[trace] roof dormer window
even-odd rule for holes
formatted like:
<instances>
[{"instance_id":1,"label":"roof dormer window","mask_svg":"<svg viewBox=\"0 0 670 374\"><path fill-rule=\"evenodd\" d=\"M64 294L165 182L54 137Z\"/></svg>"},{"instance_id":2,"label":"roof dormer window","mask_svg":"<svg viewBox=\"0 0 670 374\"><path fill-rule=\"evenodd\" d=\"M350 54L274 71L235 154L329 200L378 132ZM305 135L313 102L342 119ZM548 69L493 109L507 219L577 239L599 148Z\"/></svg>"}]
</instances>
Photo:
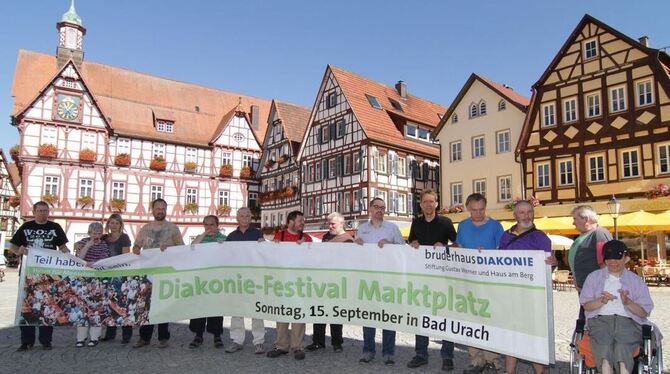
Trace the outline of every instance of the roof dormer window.
<instances>
[{"instance_id":1,"label":"roof dormer window","mask_svg":"<svg viewBox=\"0 0 670 374\"><path fill-rule=\"evenodd\" d=\"M400 103L392 99L389 99L389 101L394 109L398 111L403 112L403 111L402 107Z\"/></svg>"},{"instance_id":2,"label":"roof dormer window","mask_svg":"<svg viewBox=\"0 0 670 374\"><path fill-rule=\"evenodd\" d=\"M382 109L382 107L380 103L376 97L366 94L366 98L367 98L371 106L376 109Z\"/></svg>"},{"instance_id":3,"label":"roof dormer window","mask_svg":"<svg viewBox=\"0 0 670 374\"><path fill-rule=\"evenodd\" d=\"M156 118L156 122L155 126L157 131L160 132L169 133L173 133L174 126L174 122L165 120L157 119Z\"/></svg>"},{"instance_id":4,"label":"roof dormer window","mask_svg":"<svg viewBox=\"0 0 670 374\"><path fill-rule=\"evenodd\" d=\"M591 39L589 40L588 40L583 43L583 47L584 59L587 60L597 57L598 53L597 39Z\"/></svg>"}]
</instances>

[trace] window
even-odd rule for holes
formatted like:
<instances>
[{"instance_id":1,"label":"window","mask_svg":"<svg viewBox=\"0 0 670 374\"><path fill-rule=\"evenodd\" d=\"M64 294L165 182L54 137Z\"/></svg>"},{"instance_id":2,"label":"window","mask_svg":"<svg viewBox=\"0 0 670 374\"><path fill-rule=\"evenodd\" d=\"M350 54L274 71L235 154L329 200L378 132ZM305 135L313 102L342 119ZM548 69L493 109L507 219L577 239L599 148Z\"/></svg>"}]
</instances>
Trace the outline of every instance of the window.
<instances>
[{"instance_id":1,"label":"window","mask_svg":"<svg viewBox=\"0 0 670 374\"><path fill-rule=\"evenodd\" d=\"M452 205L455 204L462 204L463 202L463 187L461 182L457 182L459 183L452 183L451 186L451 197L452 197L451 201Z\"/></svg>"},{"instance_id":2,"label":"window","mask_svg":"<svg viewBox=\"0 0 670 374\"><path fill-rule=\"evenodd\" d=\"M430 131L426 129L422 128L419 128L418 131L418 138L422 140L429 141L430 139Z\"/></svg>"},{"instance_id":3,"label":"window","mask_svg":"<svg viewBox=\"0 0 670 374\"><path fill-rule=\"evenodd\" d=\"M659 172L659 174L663 174L670 173L670 144L666 144L664 145L660 145L658 148Z\"/></svg>"},{"instance_id":4,"label":"window","mask_svg":"<svg viewBox=\"0 0 670 374\"><path fill-rule=\"evenodd\" d=\"M417 136L417 127L413 125L406 125L405 127L407 136L410 137L416 138Z\"/></svg>"},{"instance_id":5,"label":"window","mask_svg":"<svg viewBox=\"0 0 670 374\"><path fill-rule=\"evenodd\" d=\"M625 101L626 101L625 94L625 87L618 87L610 89L611 108L611 112L618 112L626 110L626 106Z\"/></svg>"},{"instance_id":6,"label":"window","mask_svg":"<svg viewBox=\"0 0 670 374\"><path fill-rule=\"evenodd\" d=\"M480 179L476 180L473 180L473 189L474 193L479 193L486 197L486 180L484 179Z\"/></svg>"},{"instance_id":7,"label":"window","mask_svg":"<svg viewBox=\"0 0 670 374\"><path fill-rule=\"evenodd\" d=\"M94 133L84 133L82 139L82 149L88 149L96 151L97 147L96 146L97 135Z\"/></svg>"},{"instance_id":8,"label":"window","mask_svg":"<svg viewBox=\"0 0 670 374\"><path fill-rule=\"evenodd\" d=\"M92 197L93 195L93 180L87 179L80 179L79 189L79 193L78 197Z\"/></svg>"},{"instance_id":9,"label":"window","mask_svg":"<svg viewBox=\"0 0 670 374\"><path fill-rule=\"evenodd\" d=\"M486 104L486 102L482 101L479 105L479 115L481 116L486 115L487 111Z\"/></svg>"},{"instance_id":10,"label":"window","mask_svg":"<svg viewBox=\"0 0 670 374\"><path fill-rule=\"evenodd\" d=\"M390 207L388 203L389 200L387 198L387 191L378 190L378 189L374 191L374 196L382 199L387 205L386 209L390 209Z\"/></svg>"},{"instance_id":11,"label":"window","mask_svg":"<svg viewBox=\"0 0 670 374\"><path fill-rule=\"evenodd\" d=\"M570 122L575 121L577 120L576 99L577 98L571 98L564 101L564 122Z\"/></svg>"},{"instance_id":12,"label":"window","mask_svg":"<svg viewBox=\"0 0 670 374\"><path fill-rule=\"evenodd\" d=\"M470 111L470 118L472 118L477 117L478 113L478 106L475 104L471 104Z\"/></svg>"},{"instance_id":13,"label":"window","mask_svg":"<svg viewBox=\"0 0 670 374\"><path fill-rule=\"evenodd\" d=\"M344 175L348 175L351 174L351 170L352 164L351 166L352 155L348 153L344 155Z\"/></svg>"},{"instance_id":14,"label":"window","mask_svg":"<svg viewBox=\"0 0 670 374\"><path fill-rule=\"evenodd\" d=\"M316 210L315 214L318 215L322 215L323 213L323 197L321 196L317 196L315 200L315 206Z\"/></svg>"},{"instance_id":15,"label":"window","mask_svg":"<svg viewBox=\"0 0 670 374\"><path fill-rule=\"evenodd\" d=\"M506 109L506 101L504 100L500 100L498 104L498 111L502 111Z\"/></svg>"},{"instance_id":16,"label":"window","mask_svg":"<svg viewBox=\"0 0 670 374\"><path fill-rule=\"evenodd\" d=\"M401 104L395 100L389 98L389 102L390 102L392 107L396 110L402 112L403 112L403 110Z\"/></svg>"},{"instance_id":17,"label":"window","mask_svg":"<svg viewBox=\"0 0 670 374\"><path fill-rule=\"evenodd\" d=\"M360 189L358 190L354 190L353 193L353 211L354 211L358 212L362 210L363 203L361 190Z\"/></svg>"},{"instance_id":18,"label":"window","mask_svg":"<svg viewBox=\"0 0 670 374\"><path fill-rule=\"evenodd\" d=\"M337 160L336 158L332 158L328 160L328 178L334 178L337 174Z\"/></svg>"},{"instance_id":19,"label":"window","mask_svg":"<svg viewBox=\"0 0 670 374\"><path fill-rule=\"evenodd\" d=\"M346 133L346 123L344 119L341 119L336 122L337 133L337 137L338 139L344 137Z\"/></svg>"},{"instance_id":20,"label":"window","mask_svg":"<svg viewBox=\"0 0 670 374\"><path fill-rule=\"evenodd\" d=\"M458 141L450 143L450 160L451 162L460 161L462 160L462 146L461 141Z\"/></svg>"},{"instance_id":21,"label":"window","mask_svg":"<svg viewBox=\"0 0 670 374\"><path fill-rule=\"evenodd\" d=\"M156 128L158 132L174 133L173 132L174 122L163 120L157 119L156 122Z\"/></svg>"},{"instance_id":22,"label":"window","mask_svg":"<svg viewBox=\"0 0 670 374\"><path fill-rule=\"evenodd\" d=\"M345 193L344 191L343 212L349 212L351 209L351 194L349 191L346 191Z\"/></svg>"},{"instance_id":23,"label":"window","mask_svg":"<svg viewBox=\"0 0 670 374\"><path fill-rule=\"evenodd\" d=\"M193 188L186 188L186 204L196 204L197 202L197 189Z\"/></svg>"},{"instance_id":24,"label":"window","mask_svg":"<svg viewBox=\"0 0 670 374\"><path fill-rule=\"evenodd\" d=\"M197 162L197 148L187 147L185 151L185 162Z\"/></svg>"},{"instance_id":25,"label":"window","mask_svg":"<svg viewBox=\"0 0 670 374\"><path fill-rule=\"evenodd\" d=\"M165 144L159 143L153 143L152 146L152 157L156 157L159 156L164 158L165 156Z\"/></svg>"},{"instance_id":26,"label":"window","mask_svg":"<svg viewBox=\"0 0 670 374\"><path fill-rule=\"evenodd\" d=\"M163 186L153 185L152 184L150 191L150 201L152 202L159 198L163 198Z\"/></svg>"},{"instance_id":27,"label":"window","mask_svg":"<svg viewBox=\"0 0 670 374\"><path fill-rule=\"evenodd\" d=\"M58 194L58 189L59 177L51 176L45 176L44 179L44 194L47 195L52 195L57 196Z\"/></svg>"},{"instance_id":28,"label":"window","mask_svg":"<svg viewBox=\"0 0 670 374\"><path fill-rule=\"evenodd\" d=\"M498 132L496 134L497 141L496 144L497 153L506 153L511 151L511 139L510 130L506 130Z\"/></svg>"},{"instance_id":29,"label":"window","mask_svg":"<svg viewBox=\"0 0 670 374\"><path fill-rule=\"evenodd\" d=\"M452 124L458 123L458 115L456 114L455 113L452 117L452 121L451 119Z\"/></svg>"},{"instance_id":30,"label":"window","mask_svg":"<svg viewBox=\"0 0 670 374\"><path fill-rule=\"evenodd\" d=\"M512 189L511 185L512 181L512 176L503 176L498 178L498 201L510 201L512 198Z\"/></svg>"},{"instance_id":31,"label":"window","mask_svg":"<svg viewBox=\"0 0 670 374\"><path fill-rule=\"evenodd\" d=\"M353 159L353 172L360 172L360 171L362 167L362 157L363 159L362 152L360 151L356 152L354 152Z\"/></svg>"},{"instance_id":32,"label":"window","mask_svg":"<svg viewBox=\"0 0 670 374\"><path fill-rule=\"evenodd\" d=\"M472 157L475 158L481 157L485 156L485 151L484 136L477 136L479 137L474 137L472 140Z\"/></svg>"},{"instance_id":33,"label":"window","mask_svg":"<svg viewBox=\"0 0 670 374\"><path fill-rule=\"evenodd\" d=\"M397 175L401 177L405 177L406 175L406 164L407 166L406 159L403 157L398 157L397 159L396 157L397 165Z\"/></svg>"},{"instance_id":34,"label":"window","mask_svg":"<svg viewBox=\"0 0 670 374\"><path fill-rule=\"evenodd\" d=\"M382 107L377 98L373 96L365 94L369 102L372 107L378 109L382 109Z\"/></svg>"},{"instance_id":35,"label":"window","mask_svg":"<svg viewBox=\"0 0 670 374\"><path fill-rule=\"evenodd\" d=\"M321 166L321 162L319 161L318 160L315 164L314 171L315 169L314 181L320 181L322 178Z\"/></svg>"},{"instance_id":36,"label":"window","mask_svg":"<svg viewBox=\"0 0 670 374\"><path fill-rule=\"evenodd\" d=\"M554 103L549 103L551 104L545 104L542 106L543 110L543 121L542 125L545 127L552 126L556 124L555 119L555 107Z\"/></svg>"},{"instance_id":37,"label":"window","mask_svg":"<svg viewBox=\"0 0 670 374\"><path fill-rule=\"evenodd\" d=\"M559 168L559 185L563 186L567 185L571 185L574 183L573 174L573 160L563 160L558 162Z\"/></svg>"},{"instance_id":38,"label":"window","mask_svg":"<svg viewBox=\"0 0 670 374\"><path fill-rule=\"evenodd\" d=\"M327 125L320 127L319 133L320 135L320 142L321 144L326 143L330 140L330 130L328 125Z\"/></svg>"},{"instance_id":39,"label":"window","mask_svg":"<svg viewBox=\"0 0 670 374\"><path fill-rule=\"evenodd\" d=\"M537 171L537 188L547 188L551 186L550 181L550 167L549 163L544 163L536 165Z\"/></svg>"},{"instance_id":40,"label":"window","mask_svg":"<svg viewBox=\"0 0 670 374\"><path fill-rule=\"evenodd\" d=\"M636 86L637 94L637 99L638 97L637 104L639 106L643 106L648 105L653 103L652 84L651 80L646 80L648 81L637 82Z\"/></svg>"},{"instance_id":41,"label":"window","mask_svg":"<svg viewBox=\"0 0 670 374\"><path fill-rule=\"evenodd\" d=\"M130 139L124 138L120 138L117 140L116 147L116 154L130 154L130 147L131 143Z\"/></svg>"},{"instance_id":42,"label":"window","mask_svg":"<svg viewBox=\"0 0 670 374\"><path fill-rule=\"evenodd\" d=\"M252 155L248 154L243 154L243 162L242 166L251 168L253 164L253 159Z\"/></svg>"},{"instance_id":43,"label":"window","mask_svg":"<svg viewBox=\"0 0 670 374\"><path fill-rule=\"evenodd\" d=\"M218 194L218 202L219 206L230 206L229 193L229 191L226 191L220 190Z\"/></svg>"},{"instance_id":44,"label":"window","mask_svg":"<svg viewBox=\"0 0 670 374\"><path fill-rule=\"evenodd\" d=\"M639 176L638 151L636 150L627 150L622 152L622 164L623 178L630 178Z\"/></svg>"},{"instance_id":45,"label":"window","mask_svg":"<svg viewBox=\"0 0 670 374\"><path fill-rule=\"evenodd\" d=\"M375 170L378 172L382 173L386 173L387 171L387 155L385 154L379 154L376 158L377 163L376 161Z\"/></svg>"},{"instance_id":46,"label":"window","mask_svg":"<svg viewBox=\"0 0 670 374\"><path fill-rule=\"evenodd\" d=\"M330 93L327 97L326 105L328 109L335 107L337 104L337 94L333 92L334 93Z\"/></svg>"},{"instance_id":47,"label":"window","mask_svg":"<svg viewBox=\"0 0 670 374\"><path fill-rule=\"evenodd\" d=\"M596 39L590 39L592 40L585 41L583 45L584 51L584 59L588 60L593 58L597 56L598 53L597 48L597 43Z\"/></svg>"},{"instance_id":48,"label":"window","mask_svg":"<svg viewBox=\"0 0 670 374\"><path fill-rule=\"evenodd\" d=\"M396 199L397 203L397 212L400 213L406 213L407 211L406 206L407 196L408 195L400 193L396 193L397 197Z\"/></svg>"},{"instance_id":49,"label":"window","mask_svg":"<svg viewBox=\"0 0 670 374\"><path fill-rule=\"evenodd\" d=\"M54 144L54 146L57 142L57 129L54 127L42 127L41 139L41 143L44 144Z\"/></svg>"},{"instance_id":50,"label":"window","mask_svg":"<svg viewBox=\"0 0 670 374\"><path fill-rule=\"evenodd\" d=\"M587 109L586 116L589 118L599 116L601 115L600 102L600 94L594 93L595 94L590 94L586 96L586 101Z\"/></svg>"},{"instance_id":51,"label":"window","mask_svg":"<svg viewBox=\"0 0 670 374\"><path fill-rule=\"evenodd\" d=\"M249 192L248 197L248 207L250 208L254 208L258 206L258 193L256 192ZM280 213L280 219L282 219L282 215Z\"/></svg>"},{"instance_id":52,"label":"window","mask_svg":"<svg viewBox=\"0 0 670 374\"><path fill-rule=\"evenodd\" d=\"M125 183L123 182L112 182L112 192L111 190L112 199L120 199L125 200Z\"/></svg>"},{"instance_id":53,"label":"window","mask_svg":"<svg viewBox=\"0 0 670 374\"><path fill-rule=\"evenodd\" d=\"M232 163L232 153L230 152L223 152L222 155L222 165L231 165Z\"/></svg>"},{"instance_id":54,"label":"window","mask_svg":"<svg viewBox=\"0 0 670 374\"><path fill-rule=\"evenodd\" d=\"M588 157L589 173L589 182L601 182L605 180L604 159L604 155L598 155L596 156L592 156Z\"/></svg>"}]
</instances>

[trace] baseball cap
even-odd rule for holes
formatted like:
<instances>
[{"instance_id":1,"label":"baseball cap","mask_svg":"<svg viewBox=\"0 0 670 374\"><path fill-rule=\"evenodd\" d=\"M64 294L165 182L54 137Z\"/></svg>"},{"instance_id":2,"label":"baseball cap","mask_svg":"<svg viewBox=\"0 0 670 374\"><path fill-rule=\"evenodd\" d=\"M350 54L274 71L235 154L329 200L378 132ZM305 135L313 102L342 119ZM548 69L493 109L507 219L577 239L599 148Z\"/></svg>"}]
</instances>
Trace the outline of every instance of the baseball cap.
<instances>
[{"instance_id":1,"label":"baseball cap","mask_svg":"<svg viewBox=\"0 0 670 374\"><path fill-rule=\"evenodd\" d=\"M626 246L622 241L616 240L612 240L605 243L603 247L603 254L604 260L611 259L621 259L627 254L628 250Z\"/></svg>"}]
</instances>

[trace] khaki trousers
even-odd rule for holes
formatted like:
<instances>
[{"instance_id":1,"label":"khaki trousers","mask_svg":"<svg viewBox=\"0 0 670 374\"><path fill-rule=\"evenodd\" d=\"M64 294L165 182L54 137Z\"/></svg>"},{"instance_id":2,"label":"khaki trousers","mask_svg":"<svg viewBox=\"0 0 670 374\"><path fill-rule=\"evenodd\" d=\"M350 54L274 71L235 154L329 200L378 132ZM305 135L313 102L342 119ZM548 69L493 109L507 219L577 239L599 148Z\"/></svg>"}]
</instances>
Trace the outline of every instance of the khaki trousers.
<instances>
[{"instance_id":1,"label":"khaki trousers","mask_svg":"<svg viewBox=\"0 0 670 374\"><path fill-rule=\"evenodd\" d=\"M471 364L475 366L483 366L487 363L493 363L497 369L504 369L504 366L501 361L501 356L497 353L487 351L472 347L468 347L468 351Z\"/></svg>"},{"instance_id":2,"label":"khaki trousers","mask_svg":"<svg viewBox=\"0 0 670 374\"><path fill-rule=\"evenodd\" d=\"M280 350L289 351L289 347L295 350L303 350L303 340L305 333L306 323L291 323L290 338L290 343L289 340L289 323L280 322L276 322L277 338L274 347Z\"/></svg>"}]
</instances>

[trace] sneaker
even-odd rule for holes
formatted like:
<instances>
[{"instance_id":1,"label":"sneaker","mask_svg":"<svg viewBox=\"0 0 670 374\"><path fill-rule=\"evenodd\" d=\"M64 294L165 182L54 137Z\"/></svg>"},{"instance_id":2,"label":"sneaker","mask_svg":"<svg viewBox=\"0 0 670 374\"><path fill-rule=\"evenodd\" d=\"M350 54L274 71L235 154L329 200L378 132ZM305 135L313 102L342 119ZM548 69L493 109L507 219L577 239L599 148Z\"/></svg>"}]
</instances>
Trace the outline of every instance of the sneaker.
<instances>
[{"instance_id":1,"label":"sneaker","mask_svg":"<svg viewBox=\"0 0 670 374\"><path fill-rule=\"evenodd\" d=\"M51 350L53 348L51 343L45 343L47 344L42 344L42 348L45 350Z\"/></svg>"},{"instance_id":2,"label":"sneaker","mask_svg":"<svg viewBox=\"0 0 670 374\"><path fill-rule=\"evenodd\" d=\"M288 353L288 351L285 351L280 349L274 348L274 349L267 353L267 357L272 358L276 358L282 355L284 355Z\"/></svg>"},{"instance_id":3,"label":"sneaker","mask_svg":"<svg viewBox=\"0 0 670 374\"><path fill-rule=\"evenodd\" d=\"M408 368L417 368L428 364L428 360L425 358L418 356L414 356L411 361L408 362L407 365Z\"/></svg>"},{"instance_id":4,"label":"sneaker","mask_svg":"<svg viewBox=\"0 0 670 374\"><path fill-rule=\"evenodd\" d=\"M218 349L220 349L224 347L224 342L223 344L222 340L220 336L218 336L214 338L214 347Z\"/></svg>"},{"instance_id":5,"label":"sneaker","mask_svg":"<svg viewBox=\"0 0 670 374\"><path fill-rule=\"evenodd\" d=\"M191 349L194 349L199 347L203 342L203 338L199 336L195 336L193 340L189 345L188 347Z\"/></svg>"},{"instance_id":6,"label":"sneaker","mask_svg":"<svg viewBox=\"0 0 670 374\"><path fill-rule=\"evenodd\" d=\"M165 348L169 347L169 340L160 340L158 346L158 348Z\"/></svg>"},{"instance_id":7,"label":"sneaker","mask_svg":"<svg viewBox=\"0 0 670 374\"><path fill-rule=\"evenodd\" d=\"M304 360L305 358L305 352L302 350L298 350L294 351L294 359L297 360Z\"/></svg>"},{"instance_id":8,"label":"sneaker","mask_svg":"<svg viewBox=\"0 0 670 374\"><path fill-rule=\"evenodd\" d=\"M325 347L324 345L317 343L313 343L305 347L305 350L310 351L310 352L322 349L326 348Z\"/></svg>"},{"instance_id":9,"label":"sneaker","mask_svg":"<svg viewBox=\"0 0 670 374\"><path fill-rule=\"evenodd\" d=\"M228 353L233 353L243 349L243 347L242 345L235 342L233 342L227 347L225 351Z\"/></svg>"},{"instance_id":10,"label":"sneaker","mask_svg":"<svg viewBox=\"0 0 670 374\"><path fill-rule=\"evenodd\" d=\"M150 345L150 342L148 341L142 340L144 339L139 339L133 346L133 348L141 348Z\"/></svg>"},{"instance_id":11,"label":"sneaker","mask_svg":"<svg viewBox=\"0 0 670 374\"><path fill-rule=\"evenodd\" d=\"M254 345L254 353L257 354L264 354L265 352L264 345L261 343Z\"/></svg>"},{"instance_id":12,"label":"sneaker","mask_svg":"<svg viewBox=\"0 0 670 374\"><path fill-rule=\"evenodd\" d=\"M333 345L333 350L335 353L339 353L343 352L343 348L342 345Z\"/></svg>"},{"instance_id":13,"label":"sneaker","mask_svg":"<svg viewBox=\"0 0 670 374\"><path fill-rule=\"evenodd\" d=\"M85 346L85 342L83 341L78 341L75 343L75 347L77 348L81 348Z\"/></svg>"},{"instance_id":14,"label":"sneaker","mask_svg":"<svg viewBox=\"0 0 670 374\"><path fill-rule=\"evenodd\" d=\"M31 344L21 344L17 350L15 351L20 352L24 352L29 350L32 349L33 345Z\"/></svg>"},{"instance_id":15,"label":"sneaker","mask_svg":"<svg viewBox=\"0 0 670 374\"><path fill-rule=\"evenodd\" d=\"M384 357L384 365L388 366L392 366L395 365L395 360L394 362L393 356L387 355L385 356Z\"/></svg>"},{"instance_id":16,"label":"sneaker","mask_svg":"<svg viewBox=\"0 0 670 374\"><path fill-rule=\"evenodd\" d=\"M453 359L444 359L442 363L442 371L450 371L454 370L454 366Z\"/></svg>"},{"instance_id":17,"label":"sneaker","mask_svg":"<svg viewBox=\"0 0 670 374\"><path fill-rule=\"evenodd\" d=\"M471 365L473 364L469 365L463 370L463 374L478 374L482 372L484 368L483 366L475 365Z\"/></svg>"},{"instance_id":18,"label":"sneaker","mask_svg":"<svg viewBox=\"0 0 670 374\"><path fill-rule=\"evenodd\" d=\"M94 347L98 345L98 340L90 340L87 345L89 347Z\"/></svg>"},{"instance_id":19,"label":"sneaker","mask_svg":"<svg viewBox=\"0 0 670 374\"><path fill-rule=\"evenodd\" d=\"M374 353L370 352L364 352L360 359L359 360L360 363L368 363L372 361L374 359L375 355Z\"/></svg>"}]
</instances>

